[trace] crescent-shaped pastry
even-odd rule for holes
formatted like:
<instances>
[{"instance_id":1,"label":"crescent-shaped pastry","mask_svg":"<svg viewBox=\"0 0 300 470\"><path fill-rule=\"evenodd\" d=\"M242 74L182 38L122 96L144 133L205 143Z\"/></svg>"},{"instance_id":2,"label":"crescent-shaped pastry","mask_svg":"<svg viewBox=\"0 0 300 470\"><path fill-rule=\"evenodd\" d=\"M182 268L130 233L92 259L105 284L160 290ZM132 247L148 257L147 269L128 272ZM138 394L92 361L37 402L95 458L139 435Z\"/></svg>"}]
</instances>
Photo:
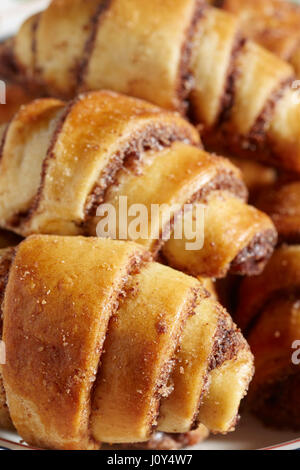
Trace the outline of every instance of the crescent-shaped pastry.
<instances>
[{"instance_id":1,"label":"crescent-shaped pastry","mask_svg":"<svg viewBox=\"0 0 300 470\"><path fill-rule=\"evenodd\" d=\"M143 207L147 224L145 233L139 232L133 238L155 255L160 251L170 265L192 274L211 277L224 277L228 271L239 274L257 274L261 271L272 252L277 238L273 223L265 214L246 204L247 191L238 169L227 160L209 154L202 149L197 131L177 114L168 112L142 101L110 92L84 93L68 104L52 98L38 100L23 106L3 130L0 152L0 226L24 236L36 233L67 235L96 235L100 223L106 221L105 213L97 216L97 209L109 208L115 214L116 226L112 238L132 239L129 229L135 218L130 215L130 208ZM182 228L180 236L175 236L178 222L185 226L186 217L199 222L190 235ZM128 214L128 230L124 229L123 216ZM125 200L126 207L120 204Z\"/></svg>"},{"instance_id":2,"label":"crescent-shaped pastry","mask_svg":"<svg viewBox=\"0 0 300 470\"><path fill-rule=\"evenodd\" d=\"M205 142L209 149L223 153L227 150L237 155L259 160L300 173L300 103L293 83L296 79L294 69L291 65L249 39L245 39L242 24L238 17L220 9L211 7L201 0L139 0L53 0L46 10L26 21L14 39L1 46L1 72L20 81L26 81L28 86L52 96L70 98L80 91L104 89L109 89L147 100L167 109L189 113L202 131Z\"/></svg>"},{"instance_id":3,"label":"crescent-shaped pastry","mask_svg":"<svg viewBox=\"0 0 300 470\"><path fill-rule=\"evenodd\" d=\"M137 244L90 237L65 237L38 235L28 238L16 248L4 250L1 255L1 271L6 280L2 285L3 307L3 339L6 349L6 361L2 368L3 383L6 396L1 399L1 423L5 425L9 416L23 439L35 446L54 449L98 449L103 441L112 444L132 444L149 440L155 430L170 433L184 433L204 425L214 432L226 432L234 430L240 401L246 393L253 371L252 355L245 340L226 312L208 292L198 280L151 260L150 254Z\"/></svg>"}]
</instances>

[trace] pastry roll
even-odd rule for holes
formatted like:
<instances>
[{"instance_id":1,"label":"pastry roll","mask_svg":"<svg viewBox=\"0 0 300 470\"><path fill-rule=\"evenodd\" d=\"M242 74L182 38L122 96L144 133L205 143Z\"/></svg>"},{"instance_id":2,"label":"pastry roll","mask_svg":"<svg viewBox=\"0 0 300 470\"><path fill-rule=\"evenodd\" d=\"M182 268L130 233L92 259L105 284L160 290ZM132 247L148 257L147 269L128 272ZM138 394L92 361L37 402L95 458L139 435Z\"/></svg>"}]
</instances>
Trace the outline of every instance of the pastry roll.
<instances>
[{"instance_id":1,"label":"pastry roll","mask_svg":"<svg viewBox=\"0 0 300 470\"><path fill-rule=\"evenodd\" d=\"M300 413L299 398L300 386L299 363L300 314L299 305L300 248L299 243L299 182L289 182L281 184L277 184L266 191L261 193L257 199L257 205L265 210L272 218L278 230L281 245L277 248L262 274L254 279L244 279L241 284L236 319L238 325L247 332L247 337L255 357L256 374L249 394L248 405L266 424L281 428L300 429Z\"/></svg>"},{"instance_id":2,"label":"pastry roll","mask_svg":"<svg viewBox=\"0 0 300 470\"><path fill-rule=\"evenodd\" d=\"M259 45L244 37L239 18L223 10L211 7L201 0L177 0L175 6L173 0L115 0L111 1L53 0L45 11L27 21L13 40L3 45L1 49L1 73L27 82L27 86L34 87L56 97L69 98L79 91L110 89L147 100L168 109L187 113L201 129L208 149L220 152L229 151L237 155L259 160L300 173L299 121L300 105L297 92L292 86L295 76L293 67Z\"/></svg>"},{"instance_id":3,"label":"pastry roll","mask_svg":"<svg viewBox=\"0 0 300 470\"><path fill-rule=\"evenodd\" d=\"M245 35L259 43L283 59L289 61L294 67L298 76L300 73L300 10L298 6L287 0L211 0L210 3L221 7L225 10L238 16L241 28Z\"/></svg>"},{"instance_id":4,"label":"pastry roll","mask_svg":"<svg viewBox=\"0 0 300 470\"><path fill-rule=\"evenodd\" d=\"M119 445L129 445L148 441L155 430L182 434L198 427L198 435L204 432L203 424L214 432L227 432L234 429L240 400L246 392L253 373L253 361L248 345L224 309L219 305L198 280L151 260L150 254L137 244L90 237L65 237L38 235L27 238L12 252L5 250L5 259L10 259L10 268L2 261L1 270L6 272L7 283L3 290L3 340L6 346L6 361L1 370L7 405L5 409L22 438L32 445L54 449L98 449L103 442ZM220 388L220 374L224 384L231 381L231 386L225 389Z\"/></svg>"},{"instance_id":5,"label":"pastry roll","mask_svg":"<svg viewBox=\"0 0 300 470\"><path fill-rule=\"evenodd\" d=\"M254 279L246 279L242 282L236 318L237 323L248 332L247 337L252 351L255 357L255 375L247 399L249 408L261 419L267 424L279 428L287 428L299 431L300 427L300 414L299 397L300 385L299 362L300 313L299 306L299 277L300 249L299 245L291 246L283 245L277 249L263 273Z\"/></svg>"},{"instance_id":6,"label":"pastry roll","mask_svg":"<svg viewBox=\"0 0 300 470\"><path fill-rule=\"evenodd\" d=\"M246 204L247 192L239 171L227 160L202 151L197 131L177 114L167 112L145 102L110 92L83 93L68 104L53 98L37 100L21 108L3 132L0 167L0 225L23 236L38 233L66 235L96 235L100 224L105 225L107 207L114 212L116 224L114 233L107 233L113 238L134 239L155 255L160 251L170 265L192 274L211 277L222 277L229 271L240 274L258 274L271 254L276 240L276 232L270 219L263 213ZM141 230L131 235L129 228L135 219L128 209L142 206L146 215L145 234ZM190 221L199 211L199 203L203 209L198 218L199 222L190 235L182 228L179 241L175 231L179 220L185 226L186 216ZM124 230L123 215L128 215L128 230ZM187 246L195 241L201 242L196 246Z\"/></svg>"}]
</instances>

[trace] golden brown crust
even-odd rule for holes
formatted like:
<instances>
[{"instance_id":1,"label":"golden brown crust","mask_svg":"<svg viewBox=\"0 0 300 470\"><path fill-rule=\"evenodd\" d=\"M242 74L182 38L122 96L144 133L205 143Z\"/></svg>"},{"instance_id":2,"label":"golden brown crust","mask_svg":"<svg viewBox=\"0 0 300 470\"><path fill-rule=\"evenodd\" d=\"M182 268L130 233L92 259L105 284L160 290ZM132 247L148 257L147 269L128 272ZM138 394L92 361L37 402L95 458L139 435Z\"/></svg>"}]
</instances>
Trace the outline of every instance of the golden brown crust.
<instances>
[{"instance_id":1,"label":"golden brown crust","mask_svg":"<svg viewBox=\"0 0 300 470\"><path fill-rule=\"evenodd\" d=\"M89 433L90 394L96 373L109 319L116 309L119 292L123 287L127 273L136 257L141 256L142 251L135 245L123 243L115 244L107 240L96 241L92 239L70 238L39 238L35 237L27 240L20 245L10 273L4 301L4 320L3 339L6 345L6 363L3 367L3 377L11 415L15 426L27 442L34 442L39 446L58 448L95 448ZM83 264L89 266L89 276L82 277ZM55 402L57 406L49 408L49 402ZM59 368L54 364L59 360ZM25 359L30 355L30 362ZM63 312L59 306L63 306Z\"/></svg>"},{"instance_id":2,"label":"golden brown crust","mask_svg":"<svg viewBox=\"0 0 300 470\"><path fill-rule=\"evenodd\" d=\"M0 304L1 306L4 298L4 294L7 282L8 274L15 252L15 248L7 248L3 249L0 249ZM2 377L0 367L0 428L11 429L13 426L10 417L9 411L7 405L6 394L4 389ZM2 309L1 307L0 320L0 340L2 340L3 319L2 316Z\"/></svg>"},{"instance_id":3,"label":"golden brown crust","mask_svg":"<svg viewBox=\"0 0 300 470\"><path fill-rule=\"evenodd\" d=\"M245 274L252 275L259 274L262 270L273 251L277 238L264 213L258 211L250 206L245 206L243 202L225 191L214 191L208 198L205 210L204 246L199 250L185 250L186 239L170 239L163 248L163 253L165 257L173 267L197 275L216 277L224 277L228 271L237 274ZM215 266L219 267L217 272ZM202 202L201 197L198 202Z\"/></svg>"},{"instance_id":4,"label":"golden brown crust","mask_svg":"<svg viewBox=\"0 0 300 470\"><path fill-rule=\"evenodd\" d=\"M143 98L169 109L185 111L189 102L194 120L204 129L205 141L215 151L228 150L240 156L259 159L283 168L300 172L299 120L300 105L295 103L295 90L291 90L291 84L295 77L294 68L252 41L243 39L242 21L225 11L203 5L201 0L177 0L175 9L171 0L162 3L158 0L114 0L86 2L82 0L56 0L40 15L26 22L17 35L14 43L6 44L2 52L3 64L14 56L10 69L19 68L19 75L26 76L27 81L45 89L50 94L69 97L80 90L106 88ZM292 63L297 63L299 51L295 49L291 59ZM292 49L287 43L285 49ZM76 28L78 35L72 34Z\"/></svg>"},{"instance_id":5,"label":"golden brown crust","mask_svg":"<svg viewBox=\"0 0 300 470\"><path fill-rule=\"evenodd\" d=\"M170 383L174 389L171 395L162 400L158 425L158 430L169 433L175 433L182 429L186 432L199 424L198 417L204 394L209 386L208 379L209 381L210 364L213 353L219 322L220 312L213 299L209 297L200 303L198 301L194 307L193 316L189 318L185 327L179 351L177 353L177 362L171 377Z\"/></svg>"},{"instance_id":6,"label":"golden brown crust","mask_svg":"<svg viewBox=\"0 0 300 470\"><path fill-rule=\"evenodd\" d=\"M159 264L153 263L141 248L134 243L77 237L32 236L19 246L10 271L4 302L4 328L3 339L6 345L6 363L2 368L5 391L11 417L19 433L27 442L40 447L64 449L99 448L101 438L113 443L142 442L150 438L155 427L159 409L158 429L176 424L176 431L180 434L194 427L202 407L202 397L207 390L213 390L214 395L223 395L222 406L216 413L216 404L204 401L205 419L212 430L224 432L231 429L238 412L239 402L215 386L214 371L226 369L224 381L234 372L236 381L229 391L242 398L252 376L252 356L243 338L228 316L197 280ZM190 384L191 394L187 402L186 384ZM177 350L182 332L181 350ZM180 376L172 368L177 364ZM199 430L203 435L203 425ZM176 392L176 401L172 396Z\"/></svg>"},{"instance_id":7,"label":"golden brown crust","mask_svg":"<svg viewBox=\"0 0 300 470\"><path fill-rule=\"evenodd\" d=\"M170 109L182 109L184 100L188 93L189 58L185 56L190 53L191 32L202 10L202 0L178 0L175 9L173 3L169 0L162 2L155 0L150 3L146 0L137 1L133 0L109 1L105 10L100 16L96 25L96 30L83 73L82 85L84 89L108 88L124 93L152 101L161 106ZM110 55L112 49L119 52L114 56ZM149 49L149 38L151 38L151 49ZM157 98L153 99L153 90ZM160 13L153 16L153 11Z\"/></svg>"},{"instance_id":8,"label":"golden brown crust","mask_svg":"<svg viewBox=\"0 0 300 470\"><path fill-rule=\"evenodd\" d=\"M187 433L179 434L167 434L159 432L155 433L151 439L147 442L129 445L128 444L121 446L110 446L102 445L102 449L107 450L118 449L129 450L127 449L148 450L177 450L186 447L195 445L206 439L208 437L209 433L206 427L201 424L198 429Z\"/></svg>"},{"instance_id":9,"label":"golden brown crust","mask_svg":"<svg viewBox=\"0 0 300 470\"><path fill-rule=\"evenodd\" d=\"M299 367L292 363L293 343L299 339L300 329L299 294L299 244L299 182L284 182L273 186L267 191L261 193L257 200L257 205L271 216L277 228L281 242L296 243L291 246L284 245L277 249L264 273L253 282L243 281L241 288L239 305L237 313L237 321L242 325L246 326L250 332L248 338L255 357L256 371L255 378L251 387L248 402L250 409L268 425L281 428L300 429L300 420L298 399L299 393Z\"/></svg>"},{"instance_id":10,"label":"golden brown crust","mask_svg":"<svg viewBox=\"0 0 300 470\"><path fill-rule=\"evenodd\" d=\"M296 73L300 72L299 64L295 57L296 52L300 47L300 33L299 29L300 21L300 8L289 1L283 0L222 0L219 3L222 8L238 17L240 26L245 36L249 37L282 58L291 62L295 67Z\"/></svg>"},{"instance_id":11,"label":"golden brown crust","mask_svg":"<svg viewBox=\"0 0 300 470\"><path fill-rule=\"evenodd\" d=\"M31 93L27 92L23 87L17 84L9 83L6 86L6 103L0 105L0 125L4 124L9 122L14 115L18 110L20 106L33 100L35 96Z\"/></svg>"},{"instance_id":12,"label":"golden brown crust","mask_svg":"<svg viewBox=\"0 0 300 470\"><path fill-rule=\"evenodd\" d=\"M96 235L96 228L100 218L96 216L96 210L101 203L109 203L114 207L118 216L120 197L126 197L128 208L133 204L143 204L151 215L153 204L158 204L165 208L164 213L151 218L147 239L142 235L138 241L156 255L171 234L184 206L190 204L202 203L207 207L203 249L190 251L186 249L187 239L175 240L165 244L164 255L170 264L192 274L222 278L229 270L242 274L253 274L261 271L268 258L276 240L276 234L270 219L245 203L247 192L238 170L227 160L209 154L200 149L199 137L196 130L178 115L162 110L148 103L111 92L102 91L83 94L68 104L54 99L41 99L22 107L3 132L0 166L0 222L3 227L11 229L24 236L34 233L43 233L67 235ZM23 192L18 192L15 187L22 183Z\"/></svg>"},{"instance_id":13,"label":"golden brown crust","mask_svg":"<svg viewBox=\"0 0 300 470\"><path fill-rule=\"evenodd\" d=\"M83 56L85 52L85 46L91 35L91 29L96 22L96 18L101 16L110 2L106 1L92 0L85 2L85 0L73 0L70 2L63 2L59 0L53 0L49 6L37 19L37 23L34 30L31 29L32 38L33 62L31 69L33 74L37 73L38 77L38 81L47 83L48 92L53 95L71 98L75 94ZM24 54L20 51L16 50L16 55L23 60ZM52 36L55 40L55 44L48 40ZM20 37L20 44L23 49L24 43Z\"/></svg>"},{"instance_id":14,"label":"golden brown crust","mask_svg":"<svg viewBox=\"0 0 300 470\"><path fill-rule=\"evenodd\" d=\"M205 9L203 17L199 23L194 39L192 56L191 61L191 68L194 78L195 83L190 97L192 112L194 119L205 126L205 128L210 128L214 126L223 110L226 101L224 98L225 90L228 84L230 63L238 42L238 23L234 17L216 9Z\"/></svg>"}]
</instances>

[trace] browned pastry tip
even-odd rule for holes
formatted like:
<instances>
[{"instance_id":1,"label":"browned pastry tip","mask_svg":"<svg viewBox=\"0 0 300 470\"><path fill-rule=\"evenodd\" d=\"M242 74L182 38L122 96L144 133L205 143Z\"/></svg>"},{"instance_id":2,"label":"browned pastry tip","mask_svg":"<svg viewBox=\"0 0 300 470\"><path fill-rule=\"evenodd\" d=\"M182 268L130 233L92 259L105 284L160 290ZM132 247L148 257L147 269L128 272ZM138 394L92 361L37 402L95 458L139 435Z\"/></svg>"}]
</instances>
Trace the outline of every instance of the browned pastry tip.
<instances>
[{"instance_id":1,"label":"browned pastry tip","mask_svg":"<svg viewBox=\"0 0 300 470\"><path fill-rule=\"evenodd\" d=\"M10 418L24 440L38 447L60 449L98 449L102 442L131 446L151 440L147 447L174 447L176 439L183 444L207 434L206 428L215 432L227 432L233 430L236 423L240 401L246 392L253 373L253 362L249 347L229 316L197 280L152 261L146 251L134 243L92 238L44 236L40 235L28 238L17 247L15 257L7 249L4 254L12 263L11 268L4 263L2 269L8 279L3 306L3 340L6 346L6 363L1 367L5 396L1 393L1 415ZM158 435L151 438L154 430L165 433L162 443ZM180 435L170 441L169 433ZM188 434L192 429L198 429L194 434ZM7 424L1 416L2 425Z\"/></svg>"},{"instance_id":2,"label":"browned pastry tip","mask_svg":"<svg viewBox=\"0 0 300 470\"><path fill-rule=\"evenodd\" d=\"M241 275L257 275L262 271L272 253L277 241L277 234L265 214L250 206L245 206L243 202L222 191L217 191L208 197L204 220L205 221L203 247L196 251L184 249L187 239L180 240L171 238L162 249L163 254L171 265L176 268L197 275L221 278L228 272ZM220 270L214 269L217 264Z\"/></svg>"},{"instance_id":3,"label":"browned pastry tip","mask_svg":"<svg viewBox=\"0 0 300 470\"><path fill-rule=\"evenodd\" d=\"M276 250L264 273L253 282L243 281L241 289L237 320L248 327L249 332L248 339L255 357L256 365L256 373L248 400L249 406L266 424L280 428L300 429L299 386L299 367L293 359L294 346L299 339L300 329L299 290L299 203L300 189L299 182L282 182L260 194L256 204L270 215L279 233L279 239L281 243L288 243L292 245L283 245Z\"/></svg>"},{"instance_id":4,"label":"browned pastry tip","mask_svg":"<svg viewBox=\"0 0 300 470\"><path fill-rule=\"evenodd\" d=\"M139 203L146 208L150 223L146 236L139 236L137 241L156 255L161 249L165 260L174 267L195 275L214 277L224 277L228 271L252 275L261 272L271 253L276 242L276 231L269 217L246 203L247 191L239 170L227 160L202 150L198 133L195 128L177 114L162 110L146 102L108 91L83 93L67 104L52 98L37 100L22 107L7 126L2 129L2 138L0 166L0 225L23 236L35 233L70 235L96 235L98 226L104 217L97 215L97 208L109 203L116 213L116 238L122 228L119 224L122 198L126 198L128 208ZM185 215L194 217L198 224L191 237L184 232L179 240L174 235L177 224L185 220ZM163 212L152 215L153 205L162 207ZM200 242L190 250L193 235ZM199 204L203 210L199 216ZM17 190L21 183L23 191Z\"/></svg>"}]
</instances>

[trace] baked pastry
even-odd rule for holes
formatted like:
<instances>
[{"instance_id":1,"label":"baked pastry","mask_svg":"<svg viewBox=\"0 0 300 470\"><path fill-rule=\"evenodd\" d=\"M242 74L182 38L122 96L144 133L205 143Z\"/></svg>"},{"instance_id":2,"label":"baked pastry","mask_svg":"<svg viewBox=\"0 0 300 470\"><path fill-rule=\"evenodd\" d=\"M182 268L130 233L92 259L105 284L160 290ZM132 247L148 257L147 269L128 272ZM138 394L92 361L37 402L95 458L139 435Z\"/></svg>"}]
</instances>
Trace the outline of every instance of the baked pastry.
<instances>
[{"instance_id":1,"label":"baked pastry","mask_svg":"<svg viewBox=\"0 0 300 470\"><path fill-rule=\"evenodd\" d=\"M3 45L1 54L2 74L13 75L22 81L25 77L28 84L44 89L50 95L69 98L82 90L109 89L145 99L168 109L186 112L189 104L189 113L200 126L208 148L220 152L224 150L291 170L300 172L300 144L299 140L300 104L295 98L295 90L291 87L295 77L291 66L257 44L243 39L238 17L216 8L211 7L201 0L168 0L117 0L110 2L103 0L54 0L44 12L27 20L14 39Z\"/></svg>"},{"instance_id":2,"label":"baked pastry","mask_svg":"<svg viewBox=\"0 0 300 470\"><path fill-rule=\"evenodd\" d=\"M3 338L6 348L6 362L1 369L9 414L21 437L32 445L54 449L98 449L102 443L128 444L148 441L155 428L161 432L184 433L201 424L214 432L227 432L234 429L240 401L245 394L253 372L252 355L246 342L226 312L202 286L198 280L151 260L150 255L138 244L88 237L65 237L38 235L28 238L17 247L13 256L11 250L5 250L1 256L1 271L5 271L4 263L11 262L3 302Z\"/></svg>"},{"instance_id":3,"label":"baked pastry","mask_svg":"<svg viewBox=\"0 0 300 470\"><path fill-rule=\"evenodd\" d=\"M229 271L240 274L257 274L261 271L272 252L277 236L270 218L245 203L247 192L239 171L229 161L202 151L197 131L177 114L164 111L145 102L110 92L92 92L81 95L68 104L52 98L38 100L22 107L3 131L0 166L0 226L25 236L35 233L66 235L95 235L99 223L104 217L96 216L98 207L103 203L111 205L116 215L115 237L120 238L119 218L121 197L126 198L128 208L133 204L142 204L147 209L150 223L146 234L137 234L136 240L156 255L162 248L162 255L172 266L196 275L221 278ZM193 242L183 230L181 240L171 235L187 202L194 212L188 212L187 217L198 211L196 203L202 203L205 209L204 244L190 250L187 244ZM161 206L161 212L152 213L153 204ZM129 229L121 238L130 238Z\"/></svg>"},{"instance_id":4,"label":"baked pastry","mask_svg":"<svg viewBox=\"0 0 300 470\"><path fill-rule=\"evenodd\" d=\"M276 184L273 188L261 193L256 202L259 207L263 208L272 218L278 230L281 245L276 250L263 273L255 279L246 279L242 281L236 318L237 323L246 331L248 340L255 357L256 372L249 395L248 405L266 424L278 427L300 430L300 405L299 401L300 385L299 360L300 316L299 275L300 251L299 206L300 182L289 182L280 185Z\"/></svg>"},{"instance_id":5,"label":"baked pastry","mask_svg":"<svg viewBox=\"0 0 300 470\"><path fill-rule=\"evenodd\" d=\"M210 3L217 5L239 17L241 28L244 34L262 45L283 59L290 62L295 69L297 76L300 76L300 7L287 0L211 0Z\"/></svg>"}]
</instances>

